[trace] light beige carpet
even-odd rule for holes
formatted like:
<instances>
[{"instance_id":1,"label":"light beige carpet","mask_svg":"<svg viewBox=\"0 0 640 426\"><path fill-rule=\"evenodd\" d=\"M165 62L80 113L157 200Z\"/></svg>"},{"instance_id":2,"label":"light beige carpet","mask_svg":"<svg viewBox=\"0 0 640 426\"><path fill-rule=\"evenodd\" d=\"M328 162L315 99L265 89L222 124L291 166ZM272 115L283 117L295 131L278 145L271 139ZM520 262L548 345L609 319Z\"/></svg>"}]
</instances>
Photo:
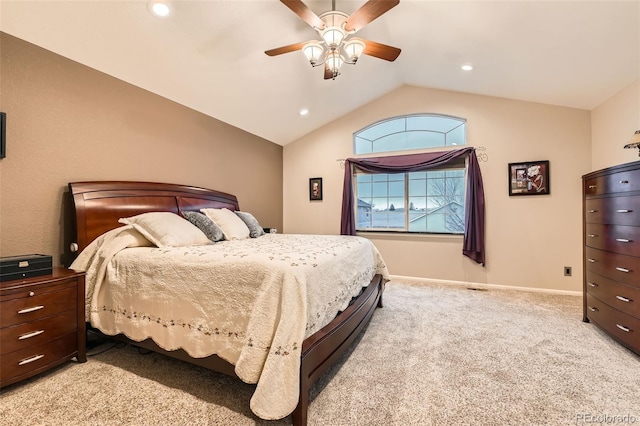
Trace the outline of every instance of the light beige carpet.
<instances>
[{"instance_id":1,"label":"light beige carpet","mask_svg":"<svg viewBox=\"0 0 640 426\"><path fill-rule=\"evenodd\" d=\"M598 416L626 416L640 425L640 358L613 341L593 325L582 323L581 297L501 290L475 291L456 286L395 281L388 284L384 297L385 307L377 310L356 347L314 387L309 413L309 425L575 425ZM248 408L253 387L237 380L155 354L143 354L127 345L93 356L84 364L69 363L51 372L4 389L0 394L0 425L219 425L290 424L290 418L275 422L265 422L255 417ZM110 346L102 344L91 350L96 352Z\"/></svg>"}]
</instances>

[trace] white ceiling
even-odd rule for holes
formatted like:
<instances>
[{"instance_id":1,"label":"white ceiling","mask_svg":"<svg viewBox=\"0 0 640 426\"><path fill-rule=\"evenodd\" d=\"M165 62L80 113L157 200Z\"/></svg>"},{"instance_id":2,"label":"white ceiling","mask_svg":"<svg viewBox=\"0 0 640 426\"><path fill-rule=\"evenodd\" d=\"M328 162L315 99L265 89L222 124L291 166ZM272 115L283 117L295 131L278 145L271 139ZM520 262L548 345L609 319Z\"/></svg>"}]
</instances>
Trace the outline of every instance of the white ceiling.
<instances>
[{"instance_id":1,"label":"white ceiling","mask_svg":"<svg viewBox=\"0 0 640 426\"><path fill-rule=\"evenodd\" d=\"M54 0L38 1L0 0L0 30L180 103L283 146L402 85L429 87L588 109L592 109L640 77L640 0L614 0L458 1L405 0L357 33L359 37L402 48L402 53L394 63L363 55L356 66L343 65L343 74L334 81L323 79L323 67L311 68L300 51L269 58L265 50L316 38L315 31L277 0L217 0L201 1L173 0L173 15L162 20L147 13L146 1ZM336 0L336 8L350 14L366 1ZM317 15L331 9L331 0L304 1ZM476 66L471 73L459 69L464 62ZM297 112L305 106L311 113L301 118Z\"/></svg>"}]
</instances>

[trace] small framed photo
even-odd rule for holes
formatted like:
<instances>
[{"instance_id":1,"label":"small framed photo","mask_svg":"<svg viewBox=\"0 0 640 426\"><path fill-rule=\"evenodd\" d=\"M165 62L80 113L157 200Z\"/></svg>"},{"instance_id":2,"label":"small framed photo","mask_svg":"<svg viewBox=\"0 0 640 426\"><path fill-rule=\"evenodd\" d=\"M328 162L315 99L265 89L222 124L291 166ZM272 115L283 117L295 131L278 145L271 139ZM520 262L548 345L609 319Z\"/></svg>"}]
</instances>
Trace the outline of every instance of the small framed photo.
<instances>
[{"instance_id":1,"label":"small framed photo","mask_svg":"<svg viewBox=\"0 0 640 426\"><path fill-rule=\"evenodd\" d=\"M309 198L311 201L318 200L323 200L322 183L322 178L309 178Z\"/></svg>"},{"instance_id":2,"label":"small framed photo","mask_svg":"<svg viewBox=\"0 0 640 426\"><path fill-rule=\"evenodd\" d=\"M509 177L509 196L524 195L543 195L550 194L549 165L549 161L533 161L518 163L509 163L508 167Z\"/></svg>"},{"instance_id":3,"label":"small framed photo","mask_svg":"<svg viewBox=\"0 0 640 426\"><path fill-rule=\"evenodd\" d=\"M0 158L5 158L6 156L6 113L2 112L0 112Z\"/></svg>"}]
</instances>

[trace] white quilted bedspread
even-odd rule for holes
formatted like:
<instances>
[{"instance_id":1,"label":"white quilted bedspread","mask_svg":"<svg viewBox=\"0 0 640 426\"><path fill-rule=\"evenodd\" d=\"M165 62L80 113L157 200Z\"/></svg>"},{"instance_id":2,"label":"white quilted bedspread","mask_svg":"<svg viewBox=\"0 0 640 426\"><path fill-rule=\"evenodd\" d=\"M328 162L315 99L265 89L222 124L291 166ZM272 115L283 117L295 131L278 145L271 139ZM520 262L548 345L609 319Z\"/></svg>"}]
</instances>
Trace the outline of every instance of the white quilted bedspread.
<instances>
[{"instance_id":1,"label":"white quilted bedspread","mask_svg":"<svg viewBox=\"0 0 640 426\"><path fill-rule=\"evenodd\" d=\"M269 420L283 418L294 410L298 402L300 362L302 341L331 321L377 273L388 279L388 271L378 251L369 240L359 237L343 236L268 234L258 238L220 242L207 246L172 248L150 247L150 243L129 225L105 233L88 246L71 265L71 269L86 271L87 317L93 326L110 335L121 333L138 342L150 337L165 350L183 349L191 356L197 358L215 354L235 365L236 374L246 383L258 383L251 401L251 409L259 417Z\"/></svg>"}]
</instances>

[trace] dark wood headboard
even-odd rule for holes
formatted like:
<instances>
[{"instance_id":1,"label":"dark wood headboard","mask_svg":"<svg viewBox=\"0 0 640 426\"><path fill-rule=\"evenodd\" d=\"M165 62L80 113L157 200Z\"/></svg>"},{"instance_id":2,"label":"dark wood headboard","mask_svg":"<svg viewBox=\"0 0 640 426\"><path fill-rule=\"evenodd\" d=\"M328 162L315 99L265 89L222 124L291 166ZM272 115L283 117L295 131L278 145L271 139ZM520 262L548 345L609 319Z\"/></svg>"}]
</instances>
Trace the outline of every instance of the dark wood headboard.
<instances>
[{"instance_id":1,"label":"dark wood headboard","mask_svg":"<svg viewBox=\"0 0 640 426\"><path fill-rule=\"evenodd\" d=\"M237 196L226 193L198 187L163 183L123 181L91 181L69 183L69 190L72 198L75 221L75 237L74 241L77 245L77 254L81 251L99 235L123 225L117 221L121 218L154 211L167 211L177 213L184 211L198 211L203 208L227 208L231 210L239 210Z\"/></svg>"}]
</instances>

